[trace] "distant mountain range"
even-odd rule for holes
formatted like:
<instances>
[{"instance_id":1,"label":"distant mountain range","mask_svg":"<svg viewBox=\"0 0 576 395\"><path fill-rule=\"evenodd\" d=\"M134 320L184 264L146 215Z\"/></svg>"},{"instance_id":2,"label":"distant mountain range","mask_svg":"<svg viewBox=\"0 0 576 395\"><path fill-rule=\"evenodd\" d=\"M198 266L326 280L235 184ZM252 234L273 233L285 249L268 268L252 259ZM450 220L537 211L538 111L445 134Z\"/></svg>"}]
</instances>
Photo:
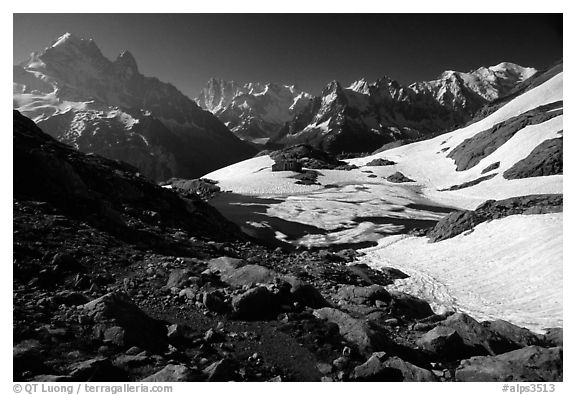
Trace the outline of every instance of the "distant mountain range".
<instances>
[{"instance_id":1,"label":"distant mountain range","mask_svg":"<svg viewBox=\"0 0 576 395\"><path fill-rule=\"evenodd\" d=\"M112 159L122 160L139 168L147 176L157 181L173 177L193 178L212 170L253 156L256 150L236 137L211 113L203 110L176 88L155 78L143 76L139 71L134 57L126 50L113 61L105 58L93 40L83 39L66 33L41 52L31 54L30 59L14 67L13 81L14 93L14 108L32 119L48 134L84 152L93 152Z\"/></svg>"},{"instance_id":2,"label":"distant mountain range","mask_svg":"<svg viewBox=\"0 0 576 395\"><path fill-rule=\"evenodd\" d=\"M241 138L253 141L269 142L271 146L284 146L306 143L331 152L355 152L372 151L389 142L404 139L412 139L449 130L470 120L477 111L487 104L508 95L517 85L535 74L537 70L510 63L503 63L490 67L483 67L467 73L446 70L435 80L415 83L405 87L387 76L370 83L363 78L344 88L337 80L329 83L318 98L289 86L255 83L240 85L233 82L211 79L202 91L197 100L200 106L211 111Z\"/></svg>"},{"instance_id":3,"label":"distant mountain range","mask_svg":"<svg viewBox=\"0 0 576 395\"><path fill-rule=\"evenodd\" d=\"M242 85L238 84L233 81L227 81L211 78L197 99L198 104L203 108L212 112L234 132L240 138L258 143L264 143L273 135L277 133L284 124L293 120L295 116L307 107L313 98L311 94L302 91L295 87L270 83L250 83Z\"/></svg>"}]
</instances>

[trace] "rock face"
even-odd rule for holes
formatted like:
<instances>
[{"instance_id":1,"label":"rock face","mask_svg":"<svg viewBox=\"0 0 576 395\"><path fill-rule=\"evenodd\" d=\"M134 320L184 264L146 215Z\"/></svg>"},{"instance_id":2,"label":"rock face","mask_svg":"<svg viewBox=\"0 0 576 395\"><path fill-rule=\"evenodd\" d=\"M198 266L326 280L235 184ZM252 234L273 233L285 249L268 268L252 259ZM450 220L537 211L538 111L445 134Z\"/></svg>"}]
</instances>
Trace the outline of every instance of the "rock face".
<instances>
[{"instance_id":1,"label":"rock face","mask_svg":"<svg viewBox=\"0 0 576 395\"><path fill-rule=\"evenodd\" d=\"M563 211L563 196L560 194L551 194L549 195L531 195L511 198L498 201L490 200L485 202L473 211L469 210L452 212L440 220L428 234L431 242L435 242L447 239L472 229L479 224L490 220L502 218L511 215L523 214L523 215L559 212Z\"/></svg>"},{"instance_id":2,"label":"rock face","mask_svg":"<svg viewBox=\"0 0 576 395\"><path fill-rule=\"evenodd\" d=\"M515 164L503 173L503 177L507 179L516 179L563 174L563 137L550 139L543 142L539 145L525 158Z\"/></svg>"},{"instance_id":3,"label":"rock face","mask_svg":"<svg viewBox=\"0 0 576 395\"><path fill-rule=\"evenodd\" d=\"M14 67L14 106L25 115L34 119L43 130L55 138L84 152L93 152L111 159L118 159L138 167L143 174L155 180L165 180L172 177L195 178L221 167L254 156L255 150L238 139L212 114L203 110L174 87L155 78L143 76L139 71L134 58L129 52L124 52L113 62L103 56L93 40L82 39L67 33L54 42L51 46L38 53L34 53L28 61Z\"/></svg>"},{"instance_id":4,"label":"rock face","mask_svg":"<svg viewBox=\"0 0 576 395\"><path fill-rule=\"evenodd\" d=\"M327 85L319 97L313 99L269 141L273 143L288 146L296 144L305 143L328 152L371 152L386 144L397 140L421 138L439 130L447 130L470 120L475 113L485 105L509 94L517 85L531 77L537 70L508 63L502 63L491 67L482 67L477 70L466 73L446 71L435 80L415 83L409 86L403 86L388 77L383 77L372 83L363 79L355 82L348 87L343 87L338 81L333 81Z\"/></svg>"},{"instance_id":5,"label":"rock face","mask_svg":"<svg viewBox=\"0 0 576 395\"><path fill-rule=\"evenodd\" d=\"M456 381L498 381L502 382L519 381L526 381L537 382L542 381L555 382L563 380L563 355L562 348L558 347L548 349L536 346L529 346L524 348L496 356L482 357L474 357L470 359L462 361L456 372Z\"/></svg>"},{"instance_id":6,"label":"rock face","mask_svg":"<svg viewBox=\"0 0 576 395\"><path fill-rule=\"evenodd\" d=\"M210 111L229 127L232 132L242 139L258 143L262 143L266 141L273 135L287 122L291 121L298 112L312 100L312 96L296 87L271 83L250 83L242 85L238 84L233 81L225 81L212 78L197 98L197 102L201 107Z\"/></svg>"}]
</instances>

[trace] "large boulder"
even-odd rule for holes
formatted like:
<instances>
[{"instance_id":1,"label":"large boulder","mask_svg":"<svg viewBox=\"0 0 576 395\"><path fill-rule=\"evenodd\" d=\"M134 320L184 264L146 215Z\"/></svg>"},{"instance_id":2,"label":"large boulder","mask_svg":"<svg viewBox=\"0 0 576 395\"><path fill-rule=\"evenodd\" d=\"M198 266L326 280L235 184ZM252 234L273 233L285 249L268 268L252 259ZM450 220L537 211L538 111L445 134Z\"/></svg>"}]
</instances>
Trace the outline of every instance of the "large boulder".
<instances>
[{"instance_id":1,"label":"large boulder","mask_svg":"<svg viewBox=\"0 0 576 395\"><path fill-rule=\"evenodd\" d=\"M228 273L244 265L244 261L241 259L228 257L223 255L222 257L211 259L208 263L208 269L214 272L219 272L217 273L223 274Z\"/></svg>"},{"instance_id":2,"label":"large boulder","mask_svg":"<svg viewBox=\"0 0 576 395\"><path fill-rule=\"evenodd\" d=\"M233 287L253 286L257 284L272 284L279 276L276 272L259 265L250 264L231 270L230 270L221 275L221 280Z\"/></svg>"},{"instance_id":3,"label":"large boulder","mask_svg":"<svg viewBox=\"0 0 576 395\"><path fill-rule=\"evenodd\" d=\"M126 376L124 372L113 366L112 362L107 358L103 357L97 357L72 364L69 368L71 381L107 381L126 380Z\"/></svg>"},{"instance_id":4,"label":"large boulder","mask_svg":"<svg viewBox=\"0 0 576 395\"><path fill-rule=\"evenodd\" d=\"M193 273L188 269L174 269L170 274L167 282L166 287L171 288L183 288L188 282Z\"/></svg>"},{"instance_id":5,"label":"large boulder","mask_svg":"<svg viewBox=\"0 0 576 395\"><path fill-rule=\"evenodd\" d=\"M95 321L95 328L94 332L97 338L106 338L118 346L125 347L136 346L153 351L163 351L167 346L167 331L166 327L163 323L148 316L135 304L126 293L116 291L107 294L88 303L83 306L83 311Z\"/></svg>"},{"instance_id":6,"label":"large boulder","mask_svg":"<svg viewBox=\"0 0 576 395\"><path fill-rule=\"evenodd\" d=\"M456 359L461 355L464 344L462 339L455 329L440 325L425 333L417 342L418 346L427 352L433 355L438 359L443 360L451 360Z\"/></svg>"},{"instance_id":7,"label":"large boulder","mask_svg":"<svg viewBox=\"0 0 576 395\"><path fill-rule=\"evenodd\" d=\"M395 356L390 357L384 353L374 353L365 363L356 367L351 377L356 381L394 381L417 382L428 382L439 381L436 377L430 370L419 367L400 358Z\"/></svg>"},{"instance_id":8,"label":"large boulder","mask_svg":"<svg viewBox=\"0 0 576 395\"><path fill-rule=\"evenodd\" d=\"M235 316L242 319L263 319L272 317L277 313L278 305L275 295L265 287L262 286L253 288L239 295L236 295L232 300L232 305Z\"/></svg>"},{"instance_id":9,"label":"large boulder","mask_svg":"<svg viewBox=\"0 0 576 395\"><path fill-rule=\"evenodd\" d=\"M386 178L387 181L395 183L415 182L415 180L411 179L400 172L395 172Z\"/></svg>"},{"instance_id":10,"label":"large boulder","mask_svg":"<svg viewBox=\"0 0 576 395\"><path fill-rule=\"evenodd\" d=\"M542 335L538 335L525 328L520 327L503 320L496 320L494 321L484 322L483 325L493 332L512 342L520 348L535 345L544 346L544 338Z\"/></svg>"},{"instance_id":11,"label":"large boulder","mask_svg":"<svg viewBox=\"0 0 576 395\"><path fill-rule=\"evenodd\" d=\"M455 313L442 322L442 325L455 330L462 339L467 349L469 356L474 355L495 355L510 351L517 348L515 344L490 330L468 315L463 313Z\"/></svg>"},{"instance_id":12,"label":"large boulder","mask_svg":"<svg viewBox=\"0 0 576 395\"><path fill-rule=\"evenodd\" d=\"M390 342L386 335L368 322L361 319L354 318L346 313L334 308L326 307L314 311L314 316L320 319L326 320L337 325L340 333L346 340L356 345L361 353L368 353L383 350Z\"/></svg>"},{"instance_id":13,"label":"large boulder","mask_svg":"<svg viewBox=\"0 0 576 395\"><path fill-rule=\"evenodd\" d=\"M351 285L342 287L338 292L338 297L341 299L352 303L359 304L373 305L377 301L381 301L387 303L391 302L391 296L384 286L374 284L366 287Z\"/></svg>"},{"instance_id":14,"label":"large boulder","mask_svg":"<svg viewBox=\"0 0 576 395\"><path fill-rule=\"evenodd\" d=\"M293 301L312 308L315 309L331 306L322 295L315 287L300 280L292 276L285 276L281 278L290 285L290 296Z\"/></svg>"},{"instance_id":15,"label":"large boulder","mask_svg":"<svg viewBox=\"0 0 576 395\"><path fill-rule=\"evenodd\" d=\"M198 378L198 372L196 372L184 365L169 364L157 372L147 377L142 380L144 382L183 382L196 381Z\"/></svg>"},{"instance_id":16,"label":"large boulder","mask_svg":"<svg viewBox=\"0 0 576 395\"><path fill-rule=\"evenodd\" d=\"M237 368L237 364L234 360L228 359L223 359L213 363L204 369L203 372L207 377L207 381L212 382L222 382L233 381L237 379L238 377L236 370Z\"/></svg>"},{"instance_id":17,"label":"large boulder","mask_svg":"<svg viewBox=\"0 0 576 395\"><path fill-rule=\"evenodd\" d=\"M562 346L563 344L563 328L549 328L544 335L544 340L546 344L556 346Z\"/></svg>"},{"instance_id":18,"label":"large boulder","mask_svg":"<svg viewBox=\"0 0 576 395\"><path fill-rule=\"evenodd\" d=\"M420 319L428 317L434 314L434 313L430 306L426 301L405 293L397 291L390 291L392 312L395 315L402 316L409 319Z\"/></svg>"},{"instance_id":19,"label":"large boulder","mask_svg":"<svg viewBox=\"0 0 576 395\"><path fill-rule=\"evenodd\" d=\"M563 380L563 353L561 347L547 348L536 346L530 346L495 356L487 356L475 357L462 361L456 371L455 376L457 381L495 381L499 382L522 381L527 381L531 382L540 381L554 382Z\"/></svg>"}]
</instances>

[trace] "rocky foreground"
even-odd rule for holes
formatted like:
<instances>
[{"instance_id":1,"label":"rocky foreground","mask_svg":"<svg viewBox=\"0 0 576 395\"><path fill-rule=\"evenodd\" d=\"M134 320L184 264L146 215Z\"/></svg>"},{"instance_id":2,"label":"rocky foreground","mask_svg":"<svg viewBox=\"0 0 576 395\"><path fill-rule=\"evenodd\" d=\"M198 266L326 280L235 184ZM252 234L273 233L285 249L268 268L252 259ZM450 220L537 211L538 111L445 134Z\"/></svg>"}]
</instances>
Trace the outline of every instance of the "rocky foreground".
<instances>
[{"instance_id":1,"label":"rocky foreground","mask_svg":"<svg viewBox=\"0 0 576 395\"><path fill-rule=\"evenodd\" d=\"M479 322L463 313L436 315L426 302L406 294L389 291L385 287L406 274L391 268L378 271L354 263L356 251L287 251L265 247L249 239L197 196L156 186L140 176L135 168L93 155L84 155L50 138L26 118L14 112L14 249L13 378L17 381L479 381L562 381L562 329L552 329L542 336L504 321ZM485 214L480 211L466 214L463 227ZM440 225L444 228L462 219L455 218Z\"/></svg>"}]
</instances>

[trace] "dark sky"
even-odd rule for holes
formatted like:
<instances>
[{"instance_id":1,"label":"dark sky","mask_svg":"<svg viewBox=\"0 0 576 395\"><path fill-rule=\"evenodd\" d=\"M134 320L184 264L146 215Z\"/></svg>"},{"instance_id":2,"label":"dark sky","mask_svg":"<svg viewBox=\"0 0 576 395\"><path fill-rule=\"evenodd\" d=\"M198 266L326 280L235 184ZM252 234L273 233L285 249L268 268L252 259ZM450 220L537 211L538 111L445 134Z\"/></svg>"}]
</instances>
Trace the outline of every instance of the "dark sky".
<instances>
[{"instance_id":1,"label":"dark sky","mask_svg":"<svg viewBox=\"0 0 576 395\"><path fill-rule=\"evenodd\" d=\"M59 36L68 31L81 37L93 38L106 57L114 59L121 50L128 49L134 54L142 73L174 84L187 95L194 97L209 78L214 77L245 82L250 81L296 83L302 88L316 94L330 81L335 79L346 85L362 77L373 80L385 74L403 83L432 79L447 69L466 71L507 61L538 68L542 68L562 58L562 15L526 14L429 14L425 15L411 14L14 14L14 64L26 59L30 52L43 49Z\"/></svg>"}]
</instances>

